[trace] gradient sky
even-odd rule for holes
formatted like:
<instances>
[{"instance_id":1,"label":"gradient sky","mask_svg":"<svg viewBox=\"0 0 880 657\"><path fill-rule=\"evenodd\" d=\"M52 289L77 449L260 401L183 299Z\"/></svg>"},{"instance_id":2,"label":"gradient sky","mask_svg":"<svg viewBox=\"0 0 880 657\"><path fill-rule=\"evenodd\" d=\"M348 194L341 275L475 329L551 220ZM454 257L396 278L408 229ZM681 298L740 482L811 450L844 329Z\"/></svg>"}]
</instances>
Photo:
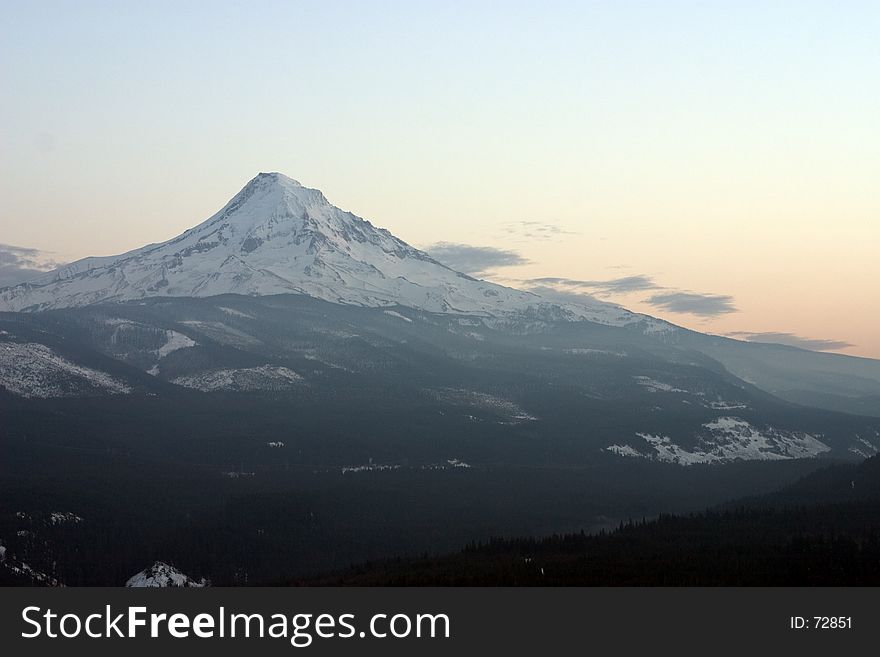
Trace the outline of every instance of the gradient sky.
<instances>
[{"instance_id":1,"label":"gradient sky","mask_svg":"<svg viewBox=\"0 0 880 657\"><path fill-rule=\"evenodd\" d=\"M528 264L493 268L484 276L522 286L549 285L525 280L553 278L556 292L587 292L691 327L716 333L781 334L824 340L844 353L880 357L880 2L259 2L0 2L0 243L45 250L56 260L115 253L172 237L209 216L259 171L280 171L324 191L329 200L421 247L443 242L511 251Z\"/></svg>"}]
</instances>

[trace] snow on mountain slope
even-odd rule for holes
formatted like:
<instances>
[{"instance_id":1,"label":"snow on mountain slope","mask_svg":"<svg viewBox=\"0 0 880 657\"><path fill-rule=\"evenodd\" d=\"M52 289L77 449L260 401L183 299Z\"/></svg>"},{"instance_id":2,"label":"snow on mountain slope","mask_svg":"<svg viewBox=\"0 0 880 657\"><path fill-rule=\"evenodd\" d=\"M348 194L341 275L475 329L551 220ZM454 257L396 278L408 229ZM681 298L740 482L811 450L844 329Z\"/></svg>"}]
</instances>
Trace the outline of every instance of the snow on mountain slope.
<instances>
[{"instance_id":1,"label":"snow on mountain slope","mask_svg":"<svg viewBox=\"0 0 880 657\"><path fill-rule=\"evenodd\" d=\"M0 387L15 395L28 398L45 398L79 396L104 393L115 394L131 393L131 387L104 372L76 364L64 358L45 345L34 343L2 342L0 346Z\"/></svg>"},{"instance_id":2,"label":"snow on mountain slope","mask_svg":"<svg viewBox=\"0 0 880 657\"><path fill-rule=\"evenodd\" d=\"M261 390L275 391L287 389L301 383L303 379L300 375L285 367L265 365L257 367L236 369L221 369L175 378L172 383L206 392L216 391L220 390L246 392Z\"/></svg>"},{"instance_id":3,"label":"snow on mountain slope","mask_svg":"<svg viewBox=\"0 0 880 657\"><path fill-rule=\"evenodd\" d=\"M605 451L624 457L644 458L686 466L701 463L723 463L739 460L782 460L812 458L829 451L830 447L820 440L818 436L802 432L781 431L770 426L760 429L740 418L725 416L702 425L696 446L690 450L679 445L667 436L639 433L635 435L644 441L650 449L647 454L628 444L606 446Z\"/></svg>"},{"instance_id":4,"label":"snow on mountain slope","mask_svg":"<svg viewBox=\"0 0 880 657\"><path fill-rule=\"evenodd\" d=\"M254 178L213 217L175 238L116 256L85 258L24 284L0 290L0 311L31 311L83 306L104 302L119 302L159 296L206 297L229 293L256 296L291 293L304 294L332 302L372 307L399 305L432 312L472 313L496 318L524 314L565 319L583 319L618 326L644 322L645 330L656 331L672 325L602 302L556 304L533 294L474 279L449 268L369 222L330 204L320 191L306 187L279 173L263 173Z\"/></svg>"},{"instance_id":5,"label":"snow on mountain slope","mask_svg":"<svg viewBox=\"0 0 880 657\"><path fill-rule=\"evenodd\" d=\"M161 359L180 349L184 349L196 346L196 342L187 336L181 333L171 330L166 331L167 340L156 352L157 356Z\"/></svg>"}]
</instances>

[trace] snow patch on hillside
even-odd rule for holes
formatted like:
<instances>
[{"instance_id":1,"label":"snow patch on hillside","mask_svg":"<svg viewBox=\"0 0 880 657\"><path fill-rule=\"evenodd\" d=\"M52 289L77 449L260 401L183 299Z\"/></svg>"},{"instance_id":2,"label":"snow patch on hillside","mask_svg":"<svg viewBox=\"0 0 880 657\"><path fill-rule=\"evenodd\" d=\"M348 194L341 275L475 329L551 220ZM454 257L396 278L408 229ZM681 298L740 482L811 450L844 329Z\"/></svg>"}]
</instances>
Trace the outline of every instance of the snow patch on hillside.
<instances>
[{"instance_id":1,"label":"snow patch on hillside","mask_svg":"<svg viewBox=\"0 0 880 657\"><path fill-rule=\"evenodd\" d=\"M114 394L130 393L131 389L128 385L104 372L76 364L64 358L45 345L33 343L2 342L0 346L0 386L13 394L27 398L46 398L83 396L103 393Z\"/></svg>"},{"instance_id":2,"label":"snow patch on hillside","mask_svg":"<svg viewBox=\"0 0 880 657\"><path fill-rule=\"evenodd\" d=\"M3 554L4 559L0 560L0 564L14 574L20 576L27 578L33 583L40 586L57 587L64 586L59 580L51 575L37 570L33 568L27 563L13 558L7 555L6 549L4 547Z\"/></svg>"},{"instance_id":3,"label":"snow patch on hillside","mask_svg":"<svg viewBox=\"0 0 880 657\"><path fill-rule=\"evenodd\" d=\"M618 445L614 444L605 448L605 451L619 456L630 457L644 457L645 455L629 445Z\"/></svg>"},{"instance_id":4,"label":"snow patch on hillside","mask_svg":"<svg viewBox=\"0 0 880 657\"><path fill-rule=\"evenodd\" d=\"M263 365L258 367L234 369L218 369L180 377L171 380L175 384L207 392L216 391L235 391L240 392L261 391L275 391L287 389L303 382L303 377L288 368L280 366Z\"/></svg>"},{"instance_id":5,"label":"snow patch on hillside","mask_svg":"<svg viewBox=\"0 0 880 657\"><path fill-rule=\"evenodd\" d=\"M188 588L201 588L207 586L208 582L204 579L197 581L186 575L176 568L164 562L158 561L151 566L133 576L126 582L125 586L131 588L183 587Z\"/></svg>"},{"instance_id":6,"label":"snow patch on hillside","mask_svg":"<svg viewBox=\"0 0 880 657\"><path fill-rule=\"evenodd\" d=\"M156 351L157 356L161 359L178 350L196 346L197 343L185 334L172 330L166 330L166 343Z\"/></svg>"},{"instance_id":7,"label":"snow patch on hillside","mask_svg":"<svg viewBox=\"0 0 880 657\"><path fill-rule=\"evenodd\" d=\"M403 315L402 314L392 310L383 310L384 314L393 317L400 319L408 323L412 323L412 319Z\"/></svg>"},{"instance_id":8,"label":"snow patch on hillside","mask_svg":"<svg viewBox=\"0 0 880 657\"><path fill-rule=\"evenodd\" d=\"M647 389L650 392L654 393L658 392L677 393L690 393L688 391L663 382L658 381L646 376L634 376L633 378L636 382L636 384Z\"/></svg>"},{"instance_id":9,"label":"snow patch on hillside","mask_svg":"<svg viewBox=\"0 0 880 657\"><path fill-rule=\"evenodd\" d=\"M643 452L628 444L607 446L604 451L625 457L642 458L686 466L703 463L722 463L740 460L783 460L812 458L829 451L830 447L813 435L801 432L780 431L770 426L760 430L741 418L721 417L703 425L697 437L696 445L690 450L676 443L668 436L639 433L635 434L646 443L649 451Z\"/></svg>"},{"instance_id":10,"label":"snow patch on hillside","mask_svg":"<svg viewBox=\"0 0 880 657\"><path fill-rule=\"evenodd\" d=\"M83 518L72 512L52 512L49 517L49 523L53 525L75 525L83 523Z\"/></svg>"},{"instance_id":11,"label":"snow patch on hillside","mask_svg":"<svg viewBox=\"0 0 880 657\"><path fill-rule=\"evenodd\" d=\"M718 400L705 402L704 406L713 410L737 410L748 409L747 405L741 402L732 402L719 399Z\"/></svg>"},{"instance_id":12,"label":"snow patch on hillside","mask_svg":"<svg viewBox=\"0 0 880 657\"><path fill-rule=\"evenodd\" d=\"M869 458L877 455L880 451L876 445L870 441L861 437L860 435L856 434L856 443L847 450L863 458Z\"/></svg>"}]
</instances>

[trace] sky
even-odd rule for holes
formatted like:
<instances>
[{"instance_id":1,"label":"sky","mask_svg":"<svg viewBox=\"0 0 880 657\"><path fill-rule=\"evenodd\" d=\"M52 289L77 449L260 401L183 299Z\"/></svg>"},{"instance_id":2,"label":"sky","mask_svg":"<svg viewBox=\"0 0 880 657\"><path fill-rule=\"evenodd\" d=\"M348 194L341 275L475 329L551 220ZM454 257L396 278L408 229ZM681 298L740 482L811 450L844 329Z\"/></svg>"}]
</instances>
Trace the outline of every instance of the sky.
<instances>
[{"instance_id":1,"label":"sky","mask_svg":"<svg viewBox=\"0 0 880 657\"><path fill-rule=\"evenodd\" d=\"M863 2L417 2L28 2L0 1L0 279L89 255L107 255L170 238L210 216L259 171L280 171L324 192L330 201L484 278L559 296L587 294L703 331L880 358L880 2Z\"/></svg>"}]
</instances>

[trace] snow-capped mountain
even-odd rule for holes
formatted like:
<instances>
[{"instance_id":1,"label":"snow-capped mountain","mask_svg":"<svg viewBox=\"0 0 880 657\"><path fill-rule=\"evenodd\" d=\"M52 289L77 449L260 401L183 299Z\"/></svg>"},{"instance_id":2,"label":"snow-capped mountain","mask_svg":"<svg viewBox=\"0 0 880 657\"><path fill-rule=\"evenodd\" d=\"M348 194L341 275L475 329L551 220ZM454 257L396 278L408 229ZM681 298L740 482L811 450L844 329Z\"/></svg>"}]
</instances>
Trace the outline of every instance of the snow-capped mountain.
<instances>
[{"instance_id":1,"label":"snow-capped mountain","mask_svg":"<svg viewBox=\"0 0 880 657\"><path fill-rule=\"evenodd\" d=\"M29 311L87 306L98 303L130 301L150 297L207 297L230 293L254 296L296 293L342 304L375 307L400 305L426 311L463 313L499 317L526 313L563 319L583 319L618 326L645 321L649 329L668 325L607 303L562 304L550 302L537 295L478 280L453 270L380 228L329 203L323 194L279 173L262 173L255 177L215 215L174 239L116 256L87 258L64 266L35 280L0 291L0 311Z\"/></svg>"}]
</instances>

